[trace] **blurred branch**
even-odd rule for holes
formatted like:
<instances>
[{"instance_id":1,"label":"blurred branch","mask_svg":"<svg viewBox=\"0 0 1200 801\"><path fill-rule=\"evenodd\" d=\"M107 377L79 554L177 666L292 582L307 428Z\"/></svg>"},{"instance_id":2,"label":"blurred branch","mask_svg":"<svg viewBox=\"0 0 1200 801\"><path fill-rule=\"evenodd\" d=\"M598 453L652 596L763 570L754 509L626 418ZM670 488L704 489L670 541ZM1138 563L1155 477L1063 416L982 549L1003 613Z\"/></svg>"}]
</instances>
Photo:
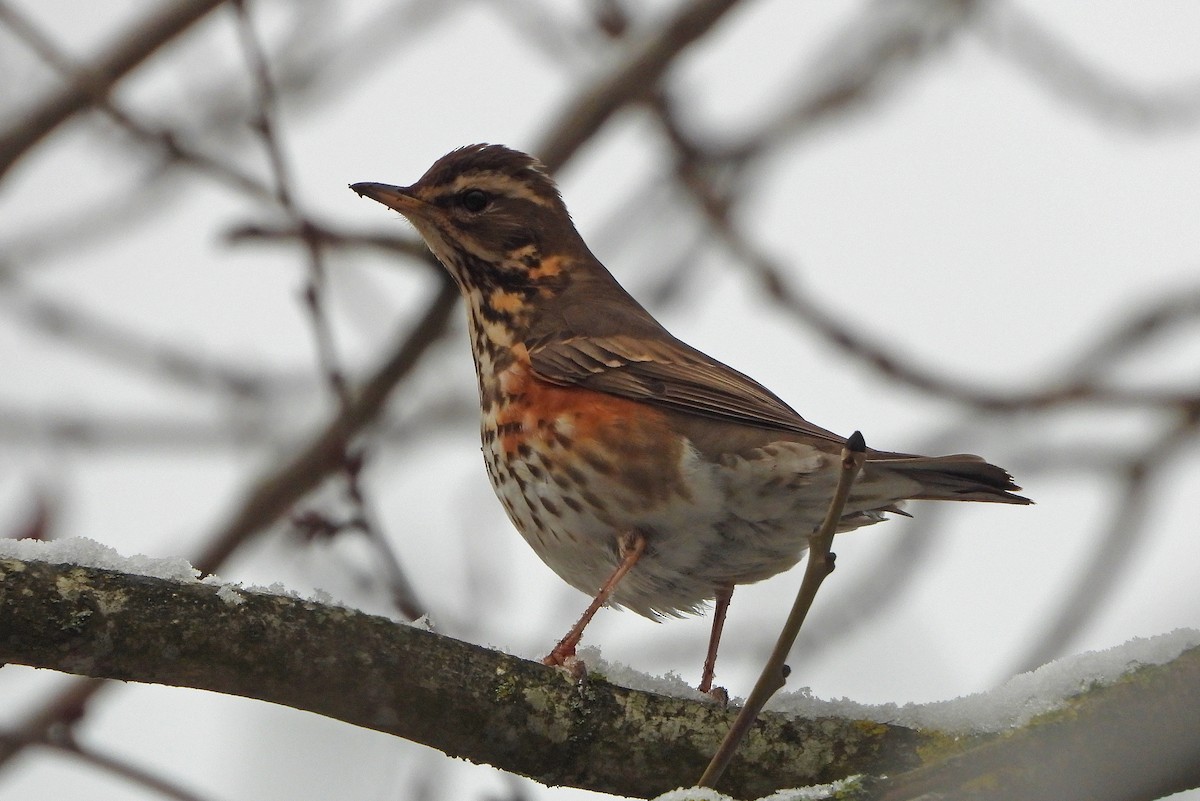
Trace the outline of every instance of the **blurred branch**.
<instances>
[{"instance_id":1,"label":"blurred branch","mask_svg":"<svg viewBox=\"0 0 1200 801\"><path fill-rule=\"evenodd\" d=\"M180 418L62 411L44 409L36 411L0 404L0 442L9 445L44 445L113 451L150 450L166 449L196 453L218 449L242 450L280 447L294 441L298 435L296 421L276 407L263 406L243 415L236 408L227 420L199 421ZM436 435L450 425L467 419L476 412L474 402L469 405L460 397L439 396L412 411L401 420L383 419L376 422L372 436L372 443L390 447L400 443L411 444L414 439Z\"/></svg>"},{"instance_id":2,"label":"blurred branch","mask_svg":"<svg viewBox=\"0 0 1200 801\"><path fill-rule=\"evenodd\" d=\"M204 797L193 793L177 784L129 762L82 746L70 739L57 739L49 738L30 740L17 733L0 731L0 743L6 748L36 746L55 750L138 785L153 793L180 801L205 801Z\"/></svg>"},{"instance_id":3,"label":"blurred branch","mask_svg":"<svg viewBox=\"0 0 1200 801\"><path fill-rule=\"evenodd\" d=\"M52 444L57 447L102 448L111 451L146 449L166 449L196 453L216 449L277 446L295 434L281 425L266 412L250 415L253 424L207 422L177 418L73 412L44 409L34 411L0 406L0 442L7 444Z\"/></svg>"},{"instance_id":4,"label":"blurred branch","mask_svg":"<svg viewBox=\"0 0 1200 801\"><path fill-rule=\"evenodd\" d=\"M163 342L154 342L135 331L104 319L80 307L59 299L44 296L15 281L0 279L0 300L10 321L16 321L34 331L63 340L75 348L121 366L135 369L152 378L175 382L186 387L224 393L238 400L262 400L274 395L290 393L309 386L311 382L297 375L272 374L262 364L253 368L233 366Z\"/></svg>"},{"instance_id":5,"label":"blurred branch","mask_svg":"<svg viewBox=\"0 0 1200 801\"><path fill-rule=\"evenodd\" d=\"M24 155L75 114L93 105L102 105L115 85L163 46L187 30L211 11L222 4L223 0L179 0L158 8L139 23L129 27L121 38L91 63L83 67L73 80L45 97L32 109L20 115L15 123L0 133L0 179Z\"/></svg>"},{"instance_id":6,"label":"blurred branch","mask_svg":"<svg viewBox=\"0 0 1200 801\"><path fill-rule=\"evenodd\" d=\"M306 257L306 283L303 296L314 337L318 366L325 378L342 414L348 413L354 401L339 360L326 308L326 267L322 238L316 233L296 201L290 167L285 157L276 120L278 97L270 73L264 49L256 33L244 0L232 0L240 43L252 76L255 89L257 115L254 124L269 158L276 200L299 233ZM397 609L411 621L425 615L425 608L382 529L360 480L368 452L361 448L350 450L348 438L344 443L339 465L347 497L355 511L352 520L353 527L361 531L373 546L387 575L392 599Z\"/></svg>"},{"instance_id":7,"label":"blurred branch","mask_svg":"<svg viewBox=\"0 0 1200 801\"><path fill-rule=\"evenodd\" d=\"M1109 74L1070 49L1064 41L1038 23L1034 17L1021 10L1016 3L993 0L984 4L987 12L980 15L976 29L986 43L1024 68L1058 98L1087 112L1101 120L1129 126L1145 132L1195 126L1200 120L1200 75L1178 88L1149 92L1130 86L1117 76Z\"/></svg>"},{"instance_id":8,"label":"blurred branch","mask_svg":"<svg viewBox=\"0 0 1200 801\"><path fill-rule=\"evenodd\" d=\"M836 32L805 65L799 78L787 84L792 97L777 104L781 111L736 142L713 150L712 155L722 160L739 162L759 156L780 145L794 145L801 135L806 135L836 116L859 110L896 87L905 70L921 66L946 47L974 16L983 0L877 0L862 3L858 15Z\"/></svg>"},{"instance_id":9,"label":"blurred branch","mask_svg":"<svg viewBox=\"0 0 1200 801\"><path fill-rule=\"evenodd\" d=\"M646 798L692 782L734 714L711 704L632 691L592 677L578 686L555 669L341 607L197 583L181 583L78 566L5 559L0 560L0 619L6 621L0 660L86 675L198 688L286 705L420 742L455 756L495 765L542 781ZM1062 713L1051 712L1003 735L963 738L872 722L829 718L807 720L764 714L727 772L722 789L744 798L852 775L888 776L870 783L860 798L913 799L934 788L952 798L1090 799L1147 799L1200 785L1200 745L1194 737L1194 721L1200 718L1200 649L1193 649L1166 665L1140 668L1110 686L1085 688Z\"/></svg>"},{"instance_id":10,"label":"blurred branch","mask_svg":"<svg viewBox=\"0 0 1200 801\"><path fill-rule=\"evenodd\" d=\"M325 245L345 249L361 248L382 250L413 258L435 271L440 271L441 267L430 260L427 246L418 237L371 233L353 233L338 231L327 225L310 220L301 226L294 223L279 225L260 223L247 223L230 229L225 236L229 242L237 244L261 242L268 243L301 241L307 238L316 238Z\"/></svg>"},{"instance_id":11,"label":"blurred branch","mask_svg":"<svg viewBox=\"0 0 1200 801\"><path fill-rule=\"evenodd\" d=\"M321 238L311 233L307 219L300 210L295 199L290 166L284 154L276 121L278 100L262 46L255 32L244 0L232 0L238 36L249 70L255 97L252 107L256 110L253 128L258 134L267 155L273 180L273 197L299 233L306 257L306 283L304 291L305 306L315 339L318 366L343 411L349 405L349 396L344 373L338 360L331 327L325 310L324 293L326 271Z\"/></svg>"},{"instance_id":12,"label":"blurred branch","mask_svg":"<svg viewBox=\"0 0 1200 801\"><path fill-rule=\"evenodd\" d=\"M457 305L458 291L448 276L443 271L437 293L419 321L362 387L353 393L349 404L293 457L264 475L250 491L225 526L218 530L193 562L202 571L213 572L248 538L276 521L320 481L343 465L347 442L377 418L394 386L412 370L423 355L443 334L451 312Z\"/></svg>"},{"instance_id":13,"label":"blurred branch","mask_svg":"<svg viewBox=\"0 0 1200 801\"><path fill-rule=\"evenodd\" d=\"M1101 384L1089 373L1068 380L1069 370L1057 372L1058 380L1047 387L1013 391L988 388L957 379L900 356L895 349L842 322L845 317L826 308L798 287L790 275L795 272L769 256L738 228L730 216L731 197L713 188L692 148L678 164L679 182L689 190L723 242L759 282L765 293L777 306L837 347L889 377L917 390L983 411L1009 413L1019 411L1042 410L1058 406L1087 404L1122 408L1152 408L1175 409L1188 413L1200 406L1200 390L1131 389ZM1125 350L1119 340L1110 335L1101 337L1094 353ZM1119 329L1138 336L1144 330L1146 315L1138 315L1135 325L1122 325ZM683 133L664 116L673 139L679 139ZM1185 303L1178 314L1186 314L1193 308ZM1149 319L1160 320L1165 317L1152 315Z\"/></svg>"},{"instance_id":14,"label":"blurred branch","mask_svg":"<svg viewBox=\"0 0 1200 801\"><path fill-rule=\"evenodd\" d=\"M272 469L251 488L226 525L215 533L192 561L203 572L213 573L248 539L276 521L320 481L343 465L347 441L377 418L394 386L411 371L424 353L439 339L458 300L458 292L446 273L442 272L439 291L417 324L354 396L351 403L291 459ZM41 739L46 728L65 719L59 716L64 711L81 711L92 696L107 685L103 682L90 681L73 686L53 697L18 725L22 738L11 744L0 744L0 767L20 749L20 742Z\"/></svg>"},{"instance_id":15,"label":"blurred branch","mask_svg":"<svg viewBox=\"0 0 1200 801\"><path fill-rule=\"evenodd\" d=\"M676 15L651 36L633 46L612 71L591 85L580 90L549 128L549 134L535 151L551 172L557 172L583 143L592 137L617 110L651 91L666 71L685 48L702 37L729 11L737 4L738 0L697 0L679 6Z\"/></svg>"},{"instance_id":16,"label":"blurred branch","mask_svg":"<svg viewBox=\"0 0 1200 801\"><path fill-rule=\"evenodd\" d=\"M1121 486L1113 493L1107 528L1091 547L1088 563L1075 570L1065 582L1071 586L1057 613L1016 664L1014 672L1026 672L1069 651L1074 640L1104 603L1119 582L1130 575L1126 565L1146 538L1149 513L1154 507L1156 485L1182 452L1195 444L1200 434L1200 407L1166 428L1157 439L1147 444L1144 451L1124 465L1118 474Z\"/></svg>"}]
</instances>

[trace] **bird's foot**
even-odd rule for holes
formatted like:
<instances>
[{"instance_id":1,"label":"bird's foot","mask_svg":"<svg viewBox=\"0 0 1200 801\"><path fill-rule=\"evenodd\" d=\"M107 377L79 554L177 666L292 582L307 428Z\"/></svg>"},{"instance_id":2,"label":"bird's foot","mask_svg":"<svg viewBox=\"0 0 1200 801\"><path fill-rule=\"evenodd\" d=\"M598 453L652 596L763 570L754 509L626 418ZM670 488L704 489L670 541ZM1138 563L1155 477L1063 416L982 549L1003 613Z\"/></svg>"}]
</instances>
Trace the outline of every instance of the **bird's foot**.
<instances>
[{"instance_id":1,"label":"bird's foot","mask_svg":"<svg viewBox=\"0 0 1200 801\"><path fill-rule=\"evenodd\" d=\"M576 656L574 645L565 648L561 642L547 656L542 659L543 664L560 668L570 676L575 682L583 682L587 676L587 668L585 663Z\"/></svg>"},{"instance_id":2,"label":"bird's foot","mask_svg":"<svg viewBox=\"0 0 1200 801\"><path fill-rule=\"evenodd\" d=\"M587 666L585 662L575 656L571 656L560 666L573 680L577 685L582 686L587 682L588 676Z\"/></svg>"}]
</instances>

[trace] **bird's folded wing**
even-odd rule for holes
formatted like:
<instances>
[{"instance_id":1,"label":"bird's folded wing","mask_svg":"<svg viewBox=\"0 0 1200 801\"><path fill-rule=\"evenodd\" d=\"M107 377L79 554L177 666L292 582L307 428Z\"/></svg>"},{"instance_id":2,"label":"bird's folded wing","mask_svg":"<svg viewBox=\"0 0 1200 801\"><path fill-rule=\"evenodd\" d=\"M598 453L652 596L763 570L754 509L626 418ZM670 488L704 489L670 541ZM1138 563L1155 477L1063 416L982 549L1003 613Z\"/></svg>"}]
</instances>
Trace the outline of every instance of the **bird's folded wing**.
<instances>
[{"instance_id":1,"label":"bird's folded wing","mask_svg":"<svg viewBox=\"0 0 1200 801\"><path fill-rule=\"evenodd\" d=\"M616 335L609 337L581 337L530 343L529 354L533 371L538 378L560 386L579 386L684 412L764 428L785 430L841 444L844 438L809 423L777 396L749 377L676 340L663 341Z\"/></svg>"}]
</instances>

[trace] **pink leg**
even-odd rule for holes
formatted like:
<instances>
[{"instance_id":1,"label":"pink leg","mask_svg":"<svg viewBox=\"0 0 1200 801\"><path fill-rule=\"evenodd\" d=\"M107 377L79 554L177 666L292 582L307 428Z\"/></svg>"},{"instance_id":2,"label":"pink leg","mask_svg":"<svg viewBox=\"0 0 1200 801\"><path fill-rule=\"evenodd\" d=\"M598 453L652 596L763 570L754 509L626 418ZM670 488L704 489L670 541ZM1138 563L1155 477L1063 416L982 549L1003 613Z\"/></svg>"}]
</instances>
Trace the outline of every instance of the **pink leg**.
<instances>
[{"instance_id":1,"label":"pink leg","mask_svg":"<svg viewBox=\"0 0 1200 801\"><path fill-rule=\"evenodd\" d=\"M577 622L542 661L546 665L563 665L566 660L574 655L585 628L597 612L609 599L620 581L638 561L644 553L646 546L645 536L638 532L633 532L623 536L619 546L620 564L600 588L597 594Z\"/></svg>"},{"instance_id":2,"label":"pink leg","mask_svg":"<svg viewBox=\"0 0 1200 801\"><path fill-rule=\"evenodd\" d=\"M727 584L716 587L715 603L712 626L707 654L703 669L701 681L698 690L703 693L709 693L712 689L712 684L715 673L715 665L718 648L733 590L733 585Z\"/></svg>"}]
</instances>

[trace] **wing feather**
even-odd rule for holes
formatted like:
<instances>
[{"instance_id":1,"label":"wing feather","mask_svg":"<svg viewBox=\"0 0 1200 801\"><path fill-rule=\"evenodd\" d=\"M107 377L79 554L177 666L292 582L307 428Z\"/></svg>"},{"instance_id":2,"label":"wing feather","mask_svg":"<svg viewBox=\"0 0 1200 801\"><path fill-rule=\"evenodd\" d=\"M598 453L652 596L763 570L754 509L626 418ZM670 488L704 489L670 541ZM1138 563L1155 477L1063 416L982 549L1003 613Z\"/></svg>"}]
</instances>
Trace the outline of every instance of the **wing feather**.
<instances>
[{"instance_id":1,"label":"wing feather","mask_svg":"<svg viewBox=\"0 0 1200 801\"><path fill-rule=\"evenodd\" d=\"M765 428L782 430L815 437L840 444L844 439L808 422L777 396L749 377L676 340L646 339L618 335L607 337L576 337L535 343L528 349L533 371L542 380L561 386L575 385L692 414Z\"/></svg>"},{"instance_id":2,"label":"wing feather","mask_svg":"<svg viewBox=\"0 0 1200 801\"><path fill-rule=\"evenodd\" d=\"M534 344L528 350L533 371L541 379L561 386L580 386L698 416L801 435L841 446L844 438L808 422L772 392L745 375L674 339L647 339L618 335L607 337L579 337L549 340ZM928 457L869 449L867 462L906 474L920 483L920 493L909 497L948 500L970 500L1027 504L1031 501L1009 491L1019 489L1005 470L990 464L978 456L963 454L940 457ZM879 511L899 511L892 506L881 506Z\"/></svg>"}]
</instances>

